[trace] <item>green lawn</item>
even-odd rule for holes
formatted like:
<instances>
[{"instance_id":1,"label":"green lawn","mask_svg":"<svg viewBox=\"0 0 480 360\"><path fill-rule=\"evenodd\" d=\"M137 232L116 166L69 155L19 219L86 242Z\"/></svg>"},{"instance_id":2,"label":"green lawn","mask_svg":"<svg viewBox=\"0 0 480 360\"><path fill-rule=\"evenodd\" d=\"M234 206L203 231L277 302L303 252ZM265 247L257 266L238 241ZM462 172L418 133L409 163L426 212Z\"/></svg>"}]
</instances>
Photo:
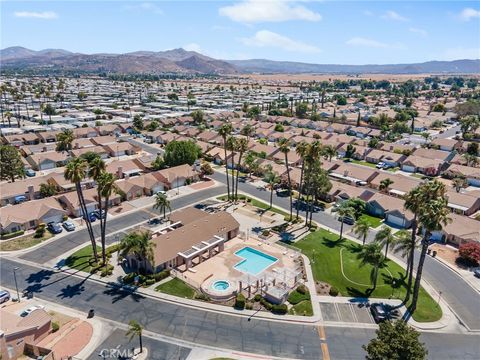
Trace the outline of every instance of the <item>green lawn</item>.
<instances>
[{"instance_id":1,"label":"green lawn","mask_svg":"<svg viewBox=\"0 0 480 360\"><path fill-rule=\"evenodd\" d=\"M53 236L49 231L45 231L44 236L39 238L35 237L34 238L34 234L23 236L9 240L4 240L0 242L0 251L13 251L25 249L29 248L38 244L52 237Z\"/></svg>"},{"instance_id":2,"label":"green lawn","mask_svg":"<svg viewBox=\"0 0 480 360\"><path fill-rule=\"evenodd\" d=\"M363 297L368 297L366 292L371 287L370 276L371 266L367 265L361 268L357 255L362 246L346 239L339 241L339 236L322 229L310 235L292 245L302 250L304 254L312 260L312 269L315 280L326 282L337 288L342 296ZM403 299L406 292L406 286L404 278L405 271L395 262L388 260L386 266L380 270L376 289L369 297L374 298L394 298ZM416 311L413 316L416 321L423 322L435 321L441 318L442 312L436 303L422 288ZM343 264L344 277L341 267L341 260ZM397 284L392 288L392 280Z\"/></svg>"},{"instance_id":3,"label":"green lawn","mask_svg":"<svg viewBox=\"0 0 480 360\"><path fill-rule=\"evenodd\" d=\"M177 278L173 278L173 279L158 286L154 289L157 291L179 297L190 299L194 299L196 292L193 288L188 285L183 281Z\"/></svg>"},{"instance_id":4,"label":"green lawn","mask_svg":"<svg viewBox=\"0 0 480 360\"><path fill-rule=\"evenodd\" d=\"M359 219L363 219L362 218L367 220L372 228L376 228L381 225L381 223L382 219L377 217L372 216L367 214L362 214L359 218Z\"/></svg>"},{"instance_id":5,"label":"green lawn","mask_svg":"<svg viewBox=\"0 0 480 360\"><path fill-rule=\"evenodd\" d=\"M240 201L241 200L250 199L250 203L251 205L261 209L271 211L279 214L283 216L289 216L289 213L274 207L270 208L269 204L263 202L245 195L241 194L238 195ZM225 201L227 200L227 195L224 195L217 197L218 200Z\"/></svg>"},{"instance_id":6,"label":"green lawn","mask_svg":"<svg viewBox=\"0 0 480 360\"><path fill-rule=\"evenodd\" d=\"M296 290L295 290L291 292L288 298L288 302L292 304L293 305L299 304L301 302L305 300L310 300L310 295L308 292L304 294L303 294Z\"/></svg>"},{"instance_id":7,"label":"green lawn","mask_svg":"<svg viewBox=\"0 0 480 360\"><path fill-rule=\"evenodd\" d=\"M65 265L71 268L76 269L81 271L90 272L91 268L91 263L93 263L93 250L91 245L88 245L78 250L68 257L65 261ZM101 248L97 245L97 251L100 257L101 252Z\"/></svg>"},{"instance_id":8,"label":"green lawn","mask_svg":"<svg viewBox=\"0 0 480 360\"><path fill-rule=\"evenodd\" d=\"M299 303L291 307L288 314L294 315L313 316L313 312L312 305L310 300L304 300Z\"/></svg>"},{"instance_id":9,"label":"green lawn","mask_svg":"<svg viewBox=\"0 0 480 360\"><path fill-rule=\"evenodd\" d=\"M362 160L351 159L350 162L353 163L369 167L374 168L376 168L376 164L367 162Z\"/></svg>"}]
</instances>

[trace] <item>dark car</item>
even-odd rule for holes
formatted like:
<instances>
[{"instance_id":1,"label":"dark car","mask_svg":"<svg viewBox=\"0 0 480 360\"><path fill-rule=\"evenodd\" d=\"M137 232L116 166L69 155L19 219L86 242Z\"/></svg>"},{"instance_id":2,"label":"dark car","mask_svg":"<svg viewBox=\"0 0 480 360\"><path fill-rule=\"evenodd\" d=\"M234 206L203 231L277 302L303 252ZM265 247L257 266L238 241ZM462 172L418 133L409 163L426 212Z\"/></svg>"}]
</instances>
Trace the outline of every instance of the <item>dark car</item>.
<instances>
[{"instance_id":1,"label":"dark car","mask_svg":"<svg viewBox=\"0 0 480 360\"><path fill-rule=\"evenodd\" d=\"M474 276L478 278L480 278L480 268L478 268L474 270Z\"/></svg>"},{"instance_id":2,"label":"dark car","mask_svg":"<svg viewBox=\"0 0 480 360\"><path fill-rule=\"evenodd\" d=\"M57 223L53 222L51 222L47 224L47 227L50 232L54 234L58 234L62 232L63 230L61 226Z\"/></svg>"},{"instance_id":3,"label":"dark car","mask_svg":"<svg viewBox=\"0 0 480 360\"><path fill-rule=\"evenodd\" d=\"M348 216L344 217L341 217L341 216L337 219L340 221L342 221L343 218L343 223L350 225L354 225L355 223L355 219L352 218Z\"/></svg>"},{"instance_id":4,"label":"dark car","mask_svg":"<svg viewBox=\"0 0 480 360\"><path fill-rule=\"evenodd\" d=\"M84 219L87 220L87 219L91 222L95 222L97 218L96 217L93 212L91 213L90 213L86 216L84 216ZM88 219L87 217L88 215Z\"/></svg>"},{"instance_id":5,"label":"dark car","mask_svg":"<svg viewBox=\"0 0 480 360\"><path fill-rule=\"evenodd\" d=\"M386 320L388 320L388 313L386 309L384 304L380 303L374 303L370 305L370 310L374 319L376 323L382 322Z\"/></svg>"},{"instance_id":6,"label":"dark car","mask_svg":"<svg viewBox=\"0 0 480 360\"><path fill-rule=\"evenodd\" d=\"M92 214L98 219L104 219L106 215L106 212L103 210L95 210Z\"/></svg>"},{"instance_id":7,"label":"dark car","mask_svg":"<svg viewBox=\"0 0 480 360\"><path fill-rule=\"evenodd\" d=\"M149 220L148 223L150 225L157 225L162 223L162 219L158 218L153 218Z\"/></svg>"}]
</instances>

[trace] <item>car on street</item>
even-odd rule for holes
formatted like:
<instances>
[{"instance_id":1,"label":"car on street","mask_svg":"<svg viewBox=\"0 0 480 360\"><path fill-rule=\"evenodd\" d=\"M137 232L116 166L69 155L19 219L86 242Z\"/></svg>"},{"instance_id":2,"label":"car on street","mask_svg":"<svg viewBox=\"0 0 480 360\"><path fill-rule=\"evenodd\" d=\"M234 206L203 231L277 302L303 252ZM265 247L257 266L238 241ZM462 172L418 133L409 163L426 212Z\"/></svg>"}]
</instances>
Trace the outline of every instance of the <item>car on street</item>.
<instances>
[{"instance_id":1,"label":"car on street","mask_svg":"<svg viewBox=\"0 0 480 360\"><path fill-rule=\"evenodd\" d=\"M151 225L157 225L162 223L163 222L162 219L158 218L153 218L149 220L148 219L148 224Z\"/></svg>"},{"instance_id":2,"label":"car on street","mask_svg":"<svg viewBox=\"0 0 480 360\"><path fill-rule=\"evenodd\" d=\"M480 268L478 268L474 270L474 276L478 278L480 278Z\"/></svg>"},{"instance_id":3,"label":"car on street","mask_svg":"<svg viewBox=\"0 0 480 360\"><path fill-rule=\"evenodd\" d=\"M60 223L50 222L47 224L47 228L51 233L56 234L58 234L62 232L63 231L61 226L58 224Z\"/></svg>"},{"instance_id":4,"label":"car on street","mask_svg":"<svg viewBox=\"0 0 480 360\"><path fill-rule=\"evenodd\" d=\"M339 215L338 220L342 222L342 218L343 219L343 223L350 225L354 225L355 223L355 219L351 217L347 216L344 217L340 216Z\"/></svg>"},{"instance_id":5,"label":"car on street","mask_svg":"<svg viewBox=\"0 0 480 360\"><path fill-rule=\"evenodd\" d=\"M370 310L373 317L376 323L379 323L388 320L388 313L386 308L384 304L382 303L374 303L370 305Z\"/></svg>"},{"instance_id":6,"label":"car on street","mask_svg":"<svg viewBox=\"0 0 480 360\"><path fill-rule=\"evenodd\" d=\"M24 195L17 195L19 196L15 196L14 201L15 204L19 204L24 202L27 201L27 197Z\"/></svg>"},{"instance_id":7,"label":"car on street","mask_svg":"<svg viewBox=\"0 0 480 360\"><path fill-rule=\"evenodd\" d=\"M0 304L1 304L10 300L11 297L9 292L5 290L0 290Z\"/></svg>"},{"instance_id":8,"label":"car on street","mask_svg":"<svg viewBox=\"0 0 480 360\"><path fill-rule=\"evenodd\" d=\"M95 222L97 218L96 217L92 211L91 213L90 213L86 216L84 216L84 219L87 220L87 219L91 222Z\"/></svg>"},{"instance_id":9,"label":"car on street","mask_svg":"<svg viewBox=\"0 0 480 360\"><path fill-rule=\"evenodd\" d=\"M25 171L25 175L28 177L34 177L36 175L35 171L32 170L32 169L28 169Z\"/></svg>"},{"instance_id":10,"label":"car on street","mask_svg":"<svg viewBox=\"0 0 480 360\"><path fill-rule=\"evenodd\" d=\"M36 305L29 307L23 310L20 314L21 317L25 317L32 313L34 311L40 309L44 309L44 306L42 305Z\"/></svg>"},{"instance_id":11,"label":"car on street","mask_svg":"<svg viewBox=\"0 0 480 360\"><path fill-rule=\"evenodd\" d=\"M156 192L152 195L154 196L158 194L161 194L167 196L167 192L163 190L160 190Z\"/></svg>"},{"instance_id":12,"label":"car on street","mask_svg":"<svg viewBox=\"0 0 480 360\"><path fill-rule=\"evenodd\" d=\"M104 219L106 215L106 212L103 210L94 210L92 214L98 219Z\"/></svg>"},{"instance_id":13,"label":"car on street","mask_svg":"<svg viewBox=\"0 0 480 360\"><path fill-rule=\"evenodd\" d=\"M380 162L376 164L376 168L379 169L383 168L386 164L384 162Z\"/></svg>"},{"instance_id":14,"label":"car on street","mask_svg":"<svg viewBox=\"0 0 480 360\"><path fill-rule=\"evenodd\" d=\"M70 231L74 231L75 229L75 225L70 221L64 221L62 224L62 225L65 229L66 230L70 232Z\"/></svg>"}]
</instances>

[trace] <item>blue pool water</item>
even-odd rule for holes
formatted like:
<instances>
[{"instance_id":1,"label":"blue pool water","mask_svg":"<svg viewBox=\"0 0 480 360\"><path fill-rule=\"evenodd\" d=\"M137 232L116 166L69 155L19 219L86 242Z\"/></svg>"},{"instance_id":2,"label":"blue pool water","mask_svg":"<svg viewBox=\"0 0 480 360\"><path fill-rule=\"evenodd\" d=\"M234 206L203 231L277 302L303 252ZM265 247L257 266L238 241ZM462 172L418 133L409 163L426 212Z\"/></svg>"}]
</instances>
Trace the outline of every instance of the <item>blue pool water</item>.
<instances>
[{"instance_id":1,"label":"blue pool water","mask_svg":"<svg viewBox=\"0 0 480 360\"><path fill-rule=\"evenodd\" d=\"M272 256L266 254L262 252L249 247L245 247L234 254L244 259L234 266L234 268L245 273L253 275L257 275L276 262L278 259Z\"/></svg>"},{"instance_id":2,"label":"blue pool water","mask_svg":"<svg viewBox=\"0 0 480 360\"><path fill-rule=\"evenodd\" d=\"M215 281L212 285L213 289L217 290L218 291L226 291L230 286L229 282L224 280L218 280L220 281Z\"/></svg>"}]
</instances>

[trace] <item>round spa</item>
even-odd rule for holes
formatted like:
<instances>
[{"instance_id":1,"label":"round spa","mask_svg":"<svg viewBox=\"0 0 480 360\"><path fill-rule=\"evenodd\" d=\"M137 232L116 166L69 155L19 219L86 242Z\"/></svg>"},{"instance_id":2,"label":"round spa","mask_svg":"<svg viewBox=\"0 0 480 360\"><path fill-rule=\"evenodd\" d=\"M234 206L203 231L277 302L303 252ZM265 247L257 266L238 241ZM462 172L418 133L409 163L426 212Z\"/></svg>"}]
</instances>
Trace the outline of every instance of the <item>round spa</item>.
<instances>
[{"instance_id":1,"label":"round spa","mask_svg":"<svg viewBox=\"0 0 480 360\"><path fill-rule=\"evenodd\" d=\"M208 279L203 283L201 287L202 291L209 296L212 300L216 300L221 301L227 300L235 296L235 291L236 289L234 285L232 285L230 281L223 279Z\"/></svg>"}]
</instances>

